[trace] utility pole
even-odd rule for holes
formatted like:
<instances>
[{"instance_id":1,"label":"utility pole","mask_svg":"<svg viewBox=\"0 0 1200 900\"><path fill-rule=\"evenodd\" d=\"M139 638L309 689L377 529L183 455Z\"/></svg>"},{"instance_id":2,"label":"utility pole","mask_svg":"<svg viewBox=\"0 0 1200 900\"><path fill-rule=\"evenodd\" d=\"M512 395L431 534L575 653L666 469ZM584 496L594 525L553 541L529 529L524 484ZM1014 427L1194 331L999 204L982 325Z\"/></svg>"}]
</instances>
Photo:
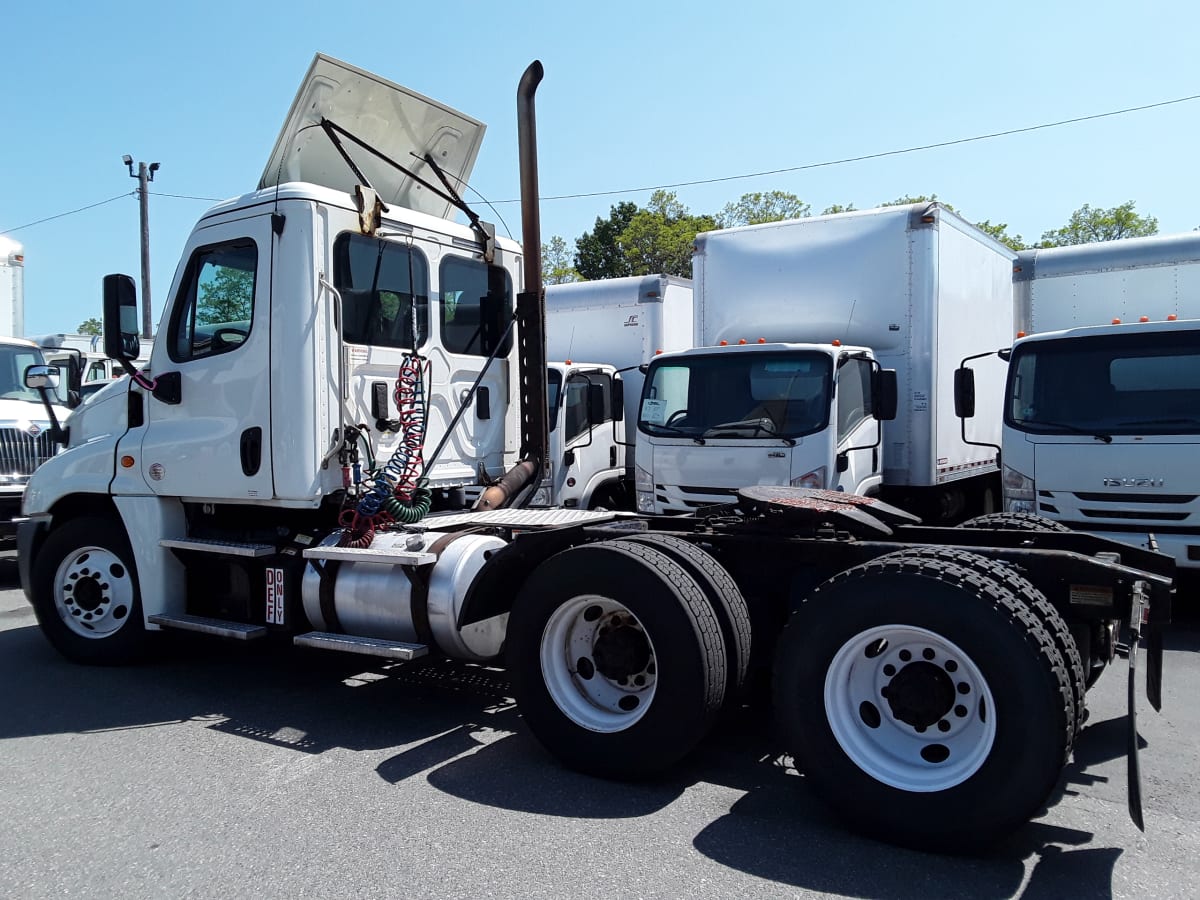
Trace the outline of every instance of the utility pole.
<instances>
[{"instance_id":1,"label":"utility pole","mask_svg":"<svg viewBox=\"0 0 1200 900\"><path fill-rule=\"evenodd\" d=\"M130 177L138 178L139 184L138 192L140 209L142 306L142 339L149 340L152 336L149 241L148 210L148 192L147 185L154 180L154 173L161 167L158 162L151 163L139 162L137 173L133 168L133 158L129 155L124 155L122 159L128 168Z\"/></svg>"}]
</instances>

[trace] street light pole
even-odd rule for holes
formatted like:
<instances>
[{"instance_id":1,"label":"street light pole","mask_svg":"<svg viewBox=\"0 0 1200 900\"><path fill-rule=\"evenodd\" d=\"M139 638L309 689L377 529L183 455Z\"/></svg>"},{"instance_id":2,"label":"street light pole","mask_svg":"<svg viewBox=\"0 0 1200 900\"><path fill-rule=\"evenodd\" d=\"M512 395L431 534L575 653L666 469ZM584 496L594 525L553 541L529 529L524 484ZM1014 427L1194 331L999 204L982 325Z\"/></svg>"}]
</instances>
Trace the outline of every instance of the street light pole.
<instances>
[{"instance_id":1,"label":"street light pole","mask_svg":"<svg viewBox=\"0 0 1200 900\"><path fill-rule=\"evenodd\" d=\"M141 269L142 293L142 338L148 340L152 337L148 211L148 183L154 181L154 173L161 167L157 161L148 165L139 161L137 173L133 168L133 158L129 155L123 155L123 162L127 165L130 177L138 178L139 184L138 188L140 213Z\"/></svg>"}]
</instances>

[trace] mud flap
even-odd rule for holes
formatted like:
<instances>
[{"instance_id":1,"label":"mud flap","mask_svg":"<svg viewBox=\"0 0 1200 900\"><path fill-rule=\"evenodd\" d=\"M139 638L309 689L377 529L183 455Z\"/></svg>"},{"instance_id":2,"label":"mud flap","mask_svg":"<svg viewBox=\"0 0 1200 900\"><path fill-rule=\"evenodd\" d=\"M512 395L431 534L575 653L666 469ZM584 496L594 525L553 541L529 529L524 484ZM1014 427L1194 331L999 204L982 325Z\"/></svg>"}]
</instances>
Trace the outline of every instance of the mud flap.
<instances>
[{"instance_id":1,"label":"mud flap","mask_svg":"<svg viewBox=\"0 0 1200 900\"><path fill-rule=\"evenodd\" d=\"M1141 831L1145 832L1142 802L1137 725L1136 720L1136 665L1143 624L1147 621L1149 610L1148 586L1140 581L1134 583L1129 626L1129 640L1128 659L1129 663L1127 692L1128 708L1127 774L1128 788L1128 807L1131 820ZM1161 685L1161 635L1158 635L1157 659L1158 681ZM1151 693L1151 685L1148 671L1147 693ZM1155 668L1152 660L1150 668Z\"/></svg>"}]
</instances>

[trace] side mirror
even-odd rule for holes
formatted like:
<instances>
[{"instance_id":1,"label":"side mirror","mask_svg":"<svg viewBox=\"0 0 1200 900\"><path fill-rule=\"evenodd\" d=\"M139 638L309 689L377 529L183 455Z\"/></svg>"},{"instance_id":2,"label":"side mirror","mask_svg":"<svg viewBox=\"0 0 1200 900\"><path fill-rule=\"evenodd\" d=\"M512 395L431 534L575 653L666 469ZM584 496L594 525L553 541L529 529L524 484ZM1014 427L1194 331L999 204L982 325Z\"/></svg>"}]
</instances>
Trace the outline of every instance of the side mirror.
<instances>
[{"instance_id":1,"label":"side mirror","mask_svg":"<svg viewBox=\"0 0 1200 900\"><path fill-rule=\"evenodd\" d=\"M613 421L618 422L623 421L624 415L624 387L623 382L618 376L613 379L611 391L612 415Z\"/></svg>"},{"instance_id":2,"label":"side mirror","mask_svg":"<svg viewBox=\"0 0 1200 900\"><path fill-rule=\"evenodd\" d=\"M896 418L898 410L898 384L896 371L887 369L876 369L872 374L872 389L874 401L873 416L879 421L890 421Z\"/></svg>"},{"instance_id":3,"label":"side mirror","mask_svg":"<svg viewBox=\"0 0 1200 900\"><path fill-rule=\"evenodd\" d=\"M57 391L59 383L60 371L59 366L45 365L29 365L24 372L24 384L28 389Z\"/></svg>"},{"instance_id":4,"label":"side mirror","mask_svg":"<svg viewBox=\"0 0 1200 900\"><path fill-rule=\"evenodd\" d=\"M954 403L956 416L963 419L971 418L975 415L976 403L976 396L974 374L972 368L960 367L954 372Z\"/></svg>"},{"instance_id":5,"label":"side mirror","mask_svg":"<svg viewBox=\"0 0 1200 900\"><path fill-rule=\"evenodd\" d=\"M138 315L135 284L129 275L111 274L103 278L103 330L105 355L111 359L129 361L136 359L140 352Z\"/></svg>"}]
</instances>

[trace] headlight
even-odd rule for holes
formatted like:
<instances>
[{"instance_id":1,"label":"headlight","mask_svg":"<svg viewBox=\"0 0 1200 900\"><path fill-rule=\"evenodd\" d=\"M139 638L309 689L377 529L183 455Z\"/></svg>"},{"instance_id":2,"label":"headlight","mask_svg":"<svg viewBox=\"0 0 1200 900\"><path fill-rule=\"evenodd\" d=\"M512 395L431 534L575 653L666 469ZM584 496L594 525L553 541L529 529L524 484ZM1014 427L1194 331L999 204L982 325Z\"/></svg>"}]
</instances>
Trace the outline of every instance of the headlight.
<instances>
[{"instance_id":1,"label":"headlight","mask_svg":"<svg viewBox=\"0 0 1200 900\"><path fill-rule=\"evenodd\" d=\"M534 507L550 507L553 503L553 485L551 479L544 479L530 500L529 506Z\"/></svg>"},{"instance_id":2,"label":"headlight","mask_svg":"<svg viewBox=\"0 0 1200 900\"><path fill-rule=\"evenodd\" d=\"M637 491L637 511L640 513L654 513L654 496L652 492L644 491Z\"/></svg>"},{"instance_id":3,"label":"headlight","mask_svg":"<svg viewBox=\"0 0 1200 900\"><path fill-rule=\"evenodd\" d=\"M1032 513L1036 511L1035 498L1035 483L1033 479L1010 467L1005 464L1002 475L1003 497L1004 510L1008 512L1025 512Z\"/></svg>"},{"instance_id":4,"label":"headlight","mask_svg":"<svg viewBox=\"0 0 1200 900\"><path fill-rule=\"evenodd\" d=\"M790 481L791 486L816 489L824 489L826 485L826 467L822 466L794 479Z\"/></svg>"},{"instance_id":5,"label":"headlight","mask_svg":"<svg viewBox=\"0 0 1200 900\"><path fill-rule=\"evenodd\" d=\"M635 486L638 491L653 491L653 479L651 474L640 466L635 465Z\"/></svg>"}]
</instances>

